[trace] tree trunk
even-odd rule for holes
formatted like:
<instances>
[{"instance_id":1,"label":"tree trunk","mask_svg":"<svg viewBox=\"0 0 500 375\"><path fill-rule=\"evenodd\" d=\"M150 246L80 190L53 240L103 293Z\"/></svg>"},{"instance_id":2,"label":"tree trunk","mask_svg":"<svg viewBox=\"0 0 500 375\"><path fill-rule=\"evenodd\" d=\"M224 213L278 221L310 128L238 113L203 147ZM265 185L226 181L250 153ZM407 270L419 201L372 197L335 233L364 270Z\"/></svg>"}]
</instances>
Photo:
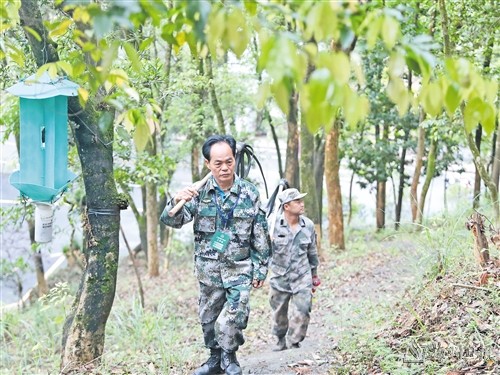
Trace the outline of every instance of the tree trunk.
<instances>
[{"instance_id":1,"label":"tree trunk","mask_svg":"<svg viewBox=\"0 0 500 375\"><path fill-rule=\"evenodd\" d=\"M226 133L224 122L224 118L218 100L215 89L213 72L212 65L212 60L209 54L205 59L206 73L208 80L208 85L211 99L212 107L215 113L217 121L218 131L221 135Z\"/></svg>"},{"instance_id":2,"label":"tree trunk","mask_svg":"<svg viewBox=\"0 0 500 375\"><path fill-rule=\"evenodd\" d=\"M485 217L479 213L475 212L471 216L466 223L466 228L472 232L474 237L474 254L476 259L478 263L482 266L486 265L490 259L489 254L489 250L488 241L485 235L485 225L484 221Z\"/></svg>"},{"instance_id":3,"label":"tree trunk","mask_svg":"<svg viewBox=\"0 0 500 375\"><path fill-rule=\"evenodd\" d=\"M500 216L499 204L498 197L498 191L497 187L494 183L487 171L484 165L482 164L479 151L476 146L475 141L471 133L467 132L464 127L466 134L468 144L473 156L474 163L479 172L479 173L487 188L491 195L491 204L493 205L495 220L498 223Z\"/></svg>"},{"instance_id":4,"label":"tree trunk","mask_svg":"<svg viewBox=\"0 0 500 375\"><path fill-rule=\"evenodd\" d=\"M406 181L405 176L406 155L407 151L407 142L410 135L410 131L407 126L405 128L403 147L402 148L399 167L398 169L399 177L398 191L396 200L395 215L395 230L399 230L401 221L402 205L403 201L404 189ZM413 77L411 69L408 72L408 89L411 90L412 86ZM417 13L415 22L417 23L418 19L418 11Z\"/></svg>"},{"instance_id":5,"label":"tree trunk","mask_svg":"<svg viewBox=\"0 0 500 375\"><path fill-rule=\"evenodd\" d=\"M494 156L492 170L492 181L495 186L498 191L499 188L500 166L500 127L497 121L496 136L496 141L494 145Z\"/></svg>"},{"instance_id":6,"label":"tree trunk","mask_svg":"<svg viewBox=\"0 0 500 375\"><path fill-rule=\"evenodd\" d=\"M288 130L287 143L285 169L285 178L289 183L291 188L292 187L300 189L299 168L298 158L299 142L298 119L298 95L294 90L290 96L290 104L289 113L287 118Z\"/></svg>"},{"instance_id":7,"label":"tree trunk","mask_svg":"<svg viewBox=\"0 0 500 375\"><path fill-rule=\"evenodd\" d=\"M411 186L410 191L410 199L412 215L412 222L417 222L418 210L418 192L417 192L423 164L423 158L425 150L425 129L419 124L418 133L417 151L415 163L415 167ZM425 118L424 112L421 109L419 123L421 124Z\"/></svg>"},{"instance_id":8,"label":"tree trunk","mask_svg":"<svg viewBox=\"0 0 500 375\"><path fill-rule=\"evenodd\" d=\"M323 196L323 186L325 167L325 142L324 138L323 133L315 135L315 140L314 165L314 171L316 190L320 220L319 224L320 232L318 232L319 238L322 238L322 220L323 206L322 202Z\"/></svg>"},{"instance_id":9,"label":"tree trunk","mask_svg":"<svg viewBox=\"0 0 500 375\"><path fill-rule=\"evenodd\" d=\"M474 191L473 196L473 209L478 209L480 204L481 184L481 177L480 175L477 167L475 167ZM480 153L481 148L482 128L481 124L476 128L475 137L475 143L478 150Z\"/></svg>"},{"instance_id":10,"label":"tree trunk","mask_svg":"<svg viewBox=\"0 0 500 375\"><path fill-rule=\"evenodd\" d=\"M430 146L429 153L427 161L426 176L422 189L419 202L419 208L417 218L417 223L422 225L423 219L424 211L426 196L432 180L434 178L437 149L437 141L433 139Z\"/></svg>"},{"instance_id":11,"label":"tree trunk","mask_svg":"<svg viewBox=\"0 0 500 375\"><path fill-rule=\"evenodd\" d=\"M339 141L340 135L340 121L336 120L330 132L327 134L325 150L325 177L327 189L328 203L328 223L329 244L342 250L345 250L344 231L342 201L340 178Z\"/></svg>"},{"instance_id":12,"label":"tree trunk","mask_svg":"<svg viewBox=\"0 0 500 375\"><path fill-rule=\"evenodd\" d=\"M156 182L146 182L146 205L147 209L146 212L147 218L146 218L148 250L148 273L150 277L155 277L159 275L159 261L158 238L158 229L159 223L157 193Z\"/></svg>"},{"instance_id":13,"label":"tree trunk","mask_svg":"<svg viewBox=\"0 0 500 375\"><path fill-rule=\"evenodd\" d=\"M301 192L307 192L307 194L304 198L306 215L314 222L319 240L321 238L321 230L320 226L321 220L321 215L319 208L316 185L316 181L313 167L314 163L314 153L315 149L314 144L314 135L310 133L305 124L305 119L303 119L300 134L300 143L301 147L300 160L300 164Z\"/></svg>"},{"instance_id":14,"label":"tree trunk","mask_svg":"<svg viewBox=\"0 0 500 375\"><path fill-rule=\"evenodd\" d=\"M386 194L386 181L377 181L376 200L376 224L377 230L385 229L385 216Z\"/></svg>"},{"instance_id":15,"label":"tree trunk","mask_svg":"<svg viewBox=\"0 0 500 375\"><path fill-rule=\"evenodd\" d=\"M105 128L98 126L99 114L94 108L107 108L101 103L92 103L93 97L85 108L81 108L78 98L72 97L68 101L70 119L76 124L72 128L81 164L86 196L87 209L84 215L84 232L87 240L85 249L86 265L77 294L71 310L65 321L62 342L62 353L61 372L68 372L87 363L94 363L102 356L104 345L106 323L114 300L118 263L119 245L120 209L124 203L119 201L113 174L113 126ZM41 40L26 32L37 66L59 60L47 37L38 3L34 0L22 0L19 14L23 25L35 30L41 36Z\"/></svg>"},{"instance_id":16,"label":"tree trunk","mask_svg":"<svg viewBox=\"0 0 500 375\"><path fill-rule=\"evenodd\" d=\"M405 168L407 148L406 146L409 136L409 130L406 130L404 137L404 145L402 149L398 171L399 175L399 181L397 199L395 217L395 229L397 230L400 228L403 198L404 193L405 179Z\"/></svg>"}]
</instances>

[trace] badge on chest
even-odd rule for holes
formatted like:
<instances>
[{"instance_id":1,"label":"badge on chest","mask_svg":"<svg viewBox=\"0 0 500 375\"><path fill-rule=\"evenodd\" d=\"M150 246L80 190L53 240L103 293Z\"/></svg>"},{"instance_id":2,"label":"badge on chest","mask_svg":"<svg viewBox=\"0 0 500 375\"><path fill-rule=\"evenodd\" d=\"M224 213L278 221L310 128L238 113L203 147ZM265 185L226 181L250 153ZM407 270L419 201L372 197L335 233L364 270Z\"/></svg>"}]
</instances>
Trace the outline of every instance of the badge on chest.
<instances>
[{"instance_id":1,"label":"badge on chest","mask_svg":"<svg viewBox=\"0 0 500 375\"><path fill-rule=\"evenodd\" d=\"M210 245L212 248L220 253L224 253L228 245L230 240L230 236L229 235L218 230L214 233Z\"/></svg>"}]
</instances>

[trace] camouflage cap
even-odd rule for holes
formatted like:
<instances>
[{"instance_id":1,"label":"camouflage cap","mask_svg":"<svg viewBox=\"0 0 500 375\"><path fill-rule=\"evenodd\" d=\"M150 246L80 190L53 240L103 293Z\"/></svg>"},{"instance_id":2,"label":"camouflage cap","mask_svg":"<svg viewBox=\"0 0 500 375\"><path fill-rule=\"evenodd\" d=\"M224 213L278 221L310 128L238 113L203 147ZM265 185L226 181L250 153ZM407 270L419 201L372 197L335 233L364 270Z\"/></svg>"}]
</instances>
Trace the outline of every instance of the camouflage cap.
<instances>
[{"instance_id":1,"label":"camouflage cap","mask_svg":"<svg viewBox=\"0 0 500 375\"><path fill-rule=\"evenodd\" d=\"M284 204L292 201L294 200L301 199L308 193L301 193L295 188L289 188L280 193L278 197L282 204Z\"/></svg>"}]
</instances>

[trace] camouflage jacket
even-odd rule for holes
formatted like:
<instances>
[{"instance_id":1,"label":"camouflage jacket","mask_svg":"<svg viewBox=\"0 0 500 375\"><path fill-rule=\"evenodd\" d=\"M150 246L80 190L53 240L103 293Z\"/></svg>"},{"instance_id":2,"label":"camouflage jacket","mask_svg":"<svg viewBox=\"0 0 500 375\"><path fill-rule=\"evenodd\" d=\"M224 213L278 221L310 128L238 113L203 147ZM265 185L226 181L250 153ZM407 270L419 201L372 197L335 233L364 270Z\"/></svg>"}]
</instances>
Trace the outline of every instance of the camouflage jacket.
<instances>
[{"instance_id":1,"label":"camouflage jacket","mask_svg":"<svg viewBox=\"0 0 500 375\"><path fill-rule=\"evenodd\" d=\"M168 212L173 206L173 202L168 203L160 217L163 223L174 228L179 228L194 219L195 255L203 258L218 259L229 267L233 265L237 268L236 262L245 260L250 258L253 268L253 279L264 280L267 275L267 268L271 250L271 246L265 214L260 205L259 192L253 184L235 175L234 185L225 197L212 176L200 191L198 196L185 204L182 209L173 217L168 216ZM220 253L211 246L211 241L217 230L229 235L229 243L224 252ZM224 229L223 224L223 219L218 211L218 207L224 213L232 212L232 216Z\"/></svg>"},{"instance_id":2,"label":"camouflage jacket","mask_svg":"<svg viewBox=\"0 0 500 375\"><path fill-rule=\"evenodd\" d=\"M299 218L299 230L294 234L283 214L277 217L273 237L273 253L270 268L272 272L270 282L270 286L281 291L294 293L305 288L312 288L312 276L316 275L319 262L317 251L317 243L316 234L313 222L302 214Z\"/></svg>"}]
</instances>

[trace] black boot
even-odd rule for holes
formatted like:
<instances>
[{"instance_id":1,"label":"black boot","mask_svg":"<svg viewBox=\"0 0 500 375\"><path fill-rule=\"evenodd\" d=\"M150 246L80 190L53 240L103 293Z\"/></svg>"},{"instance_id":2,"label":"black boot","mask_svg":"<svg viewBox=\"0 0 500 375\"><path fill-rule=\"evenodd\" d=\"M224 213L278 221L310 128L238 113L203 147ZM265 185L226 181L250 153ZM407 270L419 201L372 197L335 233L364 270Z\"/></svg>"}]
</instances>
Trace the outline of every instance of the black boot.
<instances>
[{"instance_id":1,"label":"black boot","mask_svg":"<svg viewBox=\"0 0 500 375\"><path fill-rule=\"evenodd\" d=\"M236 356L236 352L230 352L222 351L221 364L222 369L224 370L226 375L242 375L242 371L238 361L237 362Z\"/></svg>"},{"instance_id":2,"label":"black boot","mask_svg":"<svg viewBox=\"0 0 500 375\"><path fill-rule=\"evenodd\" d=\"M283 350L287 349L286 340L286 338L284 337L278 337L278 341L276 345L273 347L273 351L283 351Z\"/></svg>"},{"instance_id":3,"label":"black boot","mask_svg":"<svg viewBox=\"0 0 500 375\"><path fill-rule=\"evenodd\" d=\"M201 366L195 370L194 375L210 375L223 374L221 367L221 349L210 349L211 354L207 361Z\"/></svg>"}]
</instances>

